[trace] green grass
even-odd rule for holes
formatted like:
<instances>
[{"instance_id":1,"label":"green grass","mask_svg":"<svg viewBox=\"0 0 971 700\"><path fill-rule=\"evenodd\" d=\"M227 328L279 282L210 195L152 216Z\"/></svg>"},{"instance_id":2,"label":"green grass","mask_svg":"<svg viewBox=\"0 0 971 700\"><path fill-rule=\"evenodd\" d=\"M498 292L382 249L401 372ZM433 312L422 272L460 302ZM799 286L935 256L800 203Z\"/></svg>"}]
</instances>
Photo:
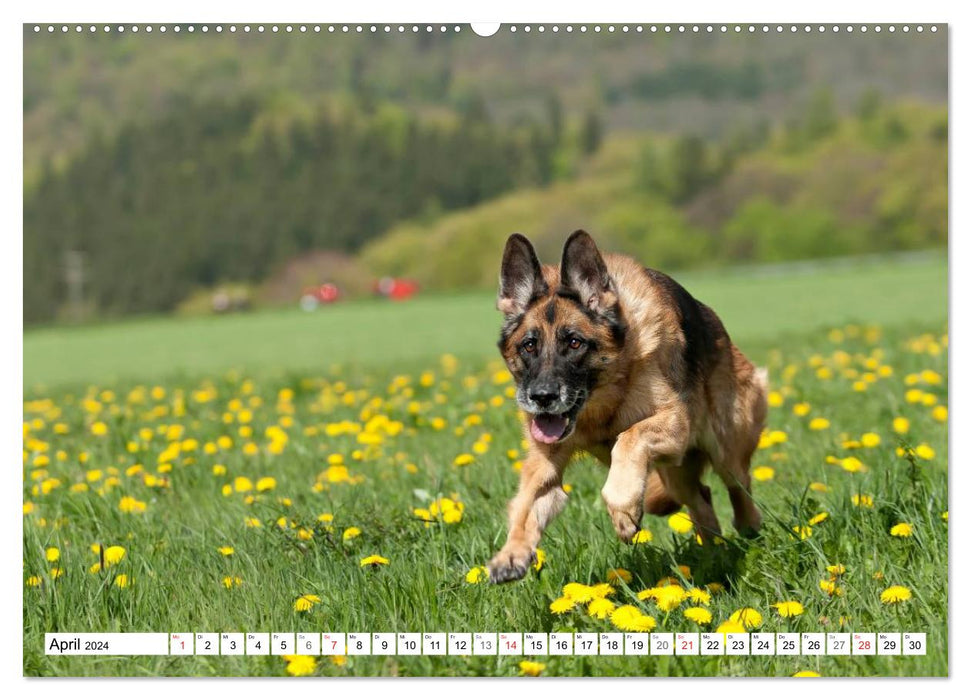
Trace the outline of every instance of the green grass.
<instances>
[{"instance_id":1,"label":"green grass","mask_svg":"<svg viewBox=\"0 0 971 700\"><path fill-rule=\"evenodd\" d=\"M930 406L906 401L906 391L917 387L941 406L948 401L943 268L927 265L889 269L828 270L811 276L699 279L689 287L722 314L730 331L770 367L773 389L786 393L783 405L770 409L769 428L786 432L787 441L759 450L753 465L773 467L775 477L752 488L766 521L761 537L749 542L734 538L724 487L712 482L717 513L729 538L724 546L701 548L659 518L644 518L654 541L631 547L617 541L599 495L605 471L585 457L567 471L571 501L543 538L546 564L521 582L500 587L465 582L467 571L486 562L505 539L505 504L516 490L517 474L507 451L523 449L515 407L497 381L493 342L497 320L486 297L420 300L397 307L352 304L312 316L265 314L181 325L167 320L27 334L24 356L61 337L73 365L62 372L34 351L28 384L68 382L76 386L27 391L24 498L34 509L24 517L24 576L42 580L24 588L24 674L29 675L285 675L286 663L277 657L46 657L42 635L52 631L617 631L609 620L595 620L581 608L556 616L548 608L567 582L598 583L616 566L632 572L631 584L617 585L611 601L638 606L657 621L657 632L699 629L681 615L689 602L666 614L634 595L686 565L692 572L684 587L719 582L727 588L710 602L713 629L741 607L753 607L763 616L762 631L926 631L929 653L922 657L546 657L544 675L790 675L800 669L850 677L947 675L947 424L933 418ZM517 675L518 657L349 657L344 666L321 656L316 675ZM326 427L347 419L362 425L377 414L403 426L369 451L354 434L328 435ZM412 514L438 496L456 494L465 506L461 523L426 526ZM126 557L106 572L91 573L93 543L124 546ZM274 477L275 489L222 494L239 477ZM356 484L322 479L329 455L341 455ZM833 563L845 564L840 596L828 596L818 586ZM880 592L893 583L909 587L914 597L895 606L880 603ZM282 454L271 454L266 428L291 420ZM853 391L870 358L893 371ZM790 599L805 606L803 615L785 621L770 605ZM933 447L932 459L896 455L900 443ZM869 431L881 436L879 447L853 449L843 444ZM825 458L856 455L867 468L852 474ZM53 580L43 554L48 547L59 548L61 576ZM792 531L823 511L829 515L805 540ZM322 355L296 348L290 333L332 349ZM885 326L878 338L844 322L851 318ZM294 600L309 593L322 599L309 612L294 611ZM127 495L146 504L144 513L123 513L118 504ZM361 568L359 560L374 553L391 560L384 568ZM913 525L912 538L891 537L888 530L899 521ZM890 426L896 416L910 418L909 433L899 437ZM205 445L231 435L234 444L207 455ZM438 359L448 349L463 358L454 369ZM853 506L853 494L872 495L872 508ZM148 351L157 361L132 362L129 354ZM815 416L831 421L823 431L808 428ZM910 386L905 379L926 369L933 374ZM252 439L238 432L249 410ZM134 581L124 589L112 584L121 572ZM842 338L817 326L828 316ZM475 454L473 463L455 467L456 455ZM926 331L936 346L908 342ZM178 456L161 454L175 441L185 448ZM171 338L176 360L156 346ZM792 406L805 401L810 414L797 417ZM149 388L159 381L166 396L152 398ZM243 584L226 589L223 578L239 576ZM819 363L831 369L832 379L817 376ZM360 536L344 541L347 527L360 528ZM293 391L292 402L279 404L282 389ZM317 516L333 513L332 532ZM107 429L100 437L90 427L99 420ZM827 485L827 493L808 488L812 481ZM349 323L319 330L336 317ZM148 485L146 472L168 483ZM216 550L224 545L236 549L228 558ZM450 319L432 327L425 316ZM410 379L395 381L406 366ZM258 453L244 454L250 440Z\"/></svg>"},{"instance_id":2,"label":"green grass","mask_svg":"<svg viewBox=\"0 0 971 700\"><path fill-rule=\"evenodd\" d=\"M309 315L298 311L269 311L226 317L142 319L98 326L49 328L26 331L24 338L24 387L119 380L148 381L186 374L223 371L229 368L262 373L286 370L319 371L339 362L381 367L392 362L413 363L448 352L470 359L490 359L496 356L495 346L500 318L494 307L494 293L444 297L421 297L403 304L369 300L337 305ZM946 318L946 260L939 256L911 262L889 259L868 264L838 265L821 263L807 268L794 266L676 275L689 291L719 313L736 342L742 346L770 343L785 334L848 321L895 323Z\"/></svg>"}]
</instances>

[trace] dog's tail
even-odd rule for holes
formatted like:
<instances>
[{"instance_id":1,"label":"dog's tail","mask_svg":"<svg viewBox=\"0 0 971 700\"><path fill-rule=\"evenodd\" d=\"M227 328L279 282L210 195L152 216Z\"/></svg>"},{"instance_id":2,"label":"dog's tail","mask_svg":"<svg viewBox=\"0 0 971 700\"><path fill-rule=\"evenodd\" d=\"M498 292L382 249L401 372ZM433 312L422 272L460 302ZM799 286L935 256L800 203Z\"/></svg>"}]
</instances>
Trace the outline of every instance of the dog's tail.
<instances>
[{"instance_id":1,"label":"dog's tail","mask_svg":"<svg viewBox=\"0 0 971 700\"><path fill-rule=\"evenodd\" d=\"M679 510L682 505L671 496L666 489L664 484L659 475L656 471L652 471L648 477L645 493L644 508L647 513L660 516L669 515Z\"/></svg>"}]
</instances>

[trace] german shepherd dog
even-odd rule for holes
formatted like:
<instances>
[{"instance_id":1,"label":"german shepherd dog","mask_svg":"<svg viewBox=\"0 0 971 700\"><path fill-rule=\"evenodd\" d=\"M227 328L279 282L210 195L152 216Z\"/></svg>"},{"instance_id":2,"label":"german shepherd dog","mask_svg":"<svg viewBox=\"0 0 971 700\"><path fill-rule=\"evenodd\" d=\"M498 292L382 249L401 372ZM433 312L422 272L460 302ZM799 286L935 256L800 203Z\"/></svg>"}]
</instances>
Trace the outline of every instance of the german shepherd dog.
<instances>
[{"instance_id":1,"label":"german shepherd dog","mask_svg":"<svg viewBox=\"0 0 971 700\"><path fill-rule=\"evenodd\" d=\"M543 529L563 508L568 497L561 486L565 468L577 451L586 450L610 468L601 493L618 537L629 543L639 528L644 511L661 516L686 506L702 542L721 534L708 489L700 479L709 462L729 490L736 530L745 535L757 532L762 518L751 497L749 469L766 417L767 371L757 368L734 346L718 316L671 278L622 255L601 255L590 234L578 230L565 242L560 267L541 266L530 240L517 233L509 237L503 254L497 308L505 315L498 346L517 384L517 402L523 413L529 449L522 466L519 490L508 506L509 526L507 542L488 564L491 582L500 583L522 579L533 562Z\"/></svg>"}]
</instances>

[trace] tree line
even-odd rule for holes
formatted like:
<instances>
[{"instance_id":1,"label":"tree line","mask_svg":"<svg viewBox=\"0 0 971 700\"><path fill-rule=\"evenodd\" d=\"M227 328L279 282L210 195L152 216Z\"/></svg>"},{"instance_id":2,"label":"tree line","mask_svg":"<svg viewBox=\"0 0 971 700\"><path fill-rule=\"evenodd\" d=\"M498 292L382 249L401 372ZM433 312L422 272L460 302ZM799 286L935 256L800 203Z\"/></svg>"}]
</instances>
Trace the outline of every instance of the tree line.
<instances>
[{"instance_id":1,"label":"tree line","mask_svg":"<svg viewBox=\"0 0 971 700\"><path fill-rule=\"evenodd\" d=\"M435 216L438 212L466 207L519 187L547 184L553 176L560 126L547 120L500 128L491 122L485 109L470 109L459 115L424 120L388 104L322 103L311 116L278 115L264 100L249 98L234 102L196 102L151 123L129 124L110 140L94 136L83 153L62 170L47 165L37 185L24 196L24 323L57 319L66 301L65 256L76 250L84 255L84 300L99 314L169 311L193 289L224 281L261 281L281 262L309 249L354 251L399 220ZM599 142L599 132L587 136Z\"/></svg>"}]
</instances>

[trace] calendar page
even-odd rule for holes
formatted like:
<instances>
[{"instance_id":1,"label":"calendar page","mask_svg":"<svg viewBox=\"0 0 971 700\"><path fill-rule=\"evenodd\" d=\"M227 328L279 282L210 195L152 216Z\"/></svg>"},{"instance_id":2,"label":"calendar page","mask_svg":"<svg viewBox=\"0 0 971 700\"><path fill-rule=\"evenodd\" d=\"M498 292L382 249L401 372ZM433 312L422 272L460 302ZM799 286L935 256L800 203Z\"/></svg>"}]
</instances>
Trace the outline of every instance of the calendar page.
<instances>
[{"instance_id":1,"label":"calendar page","mask_svg":"<svg viewBox=\"0 0 971 700\"><path fill-rule=\"evenodd\" d=\"M948 338L948 25L944 23L533 22L529 23L277 22L269 21L185 23L31 22L23 24L23 675L31 677L389 676L634 677L948 676Z\"/></svg>"}]
</instances>

